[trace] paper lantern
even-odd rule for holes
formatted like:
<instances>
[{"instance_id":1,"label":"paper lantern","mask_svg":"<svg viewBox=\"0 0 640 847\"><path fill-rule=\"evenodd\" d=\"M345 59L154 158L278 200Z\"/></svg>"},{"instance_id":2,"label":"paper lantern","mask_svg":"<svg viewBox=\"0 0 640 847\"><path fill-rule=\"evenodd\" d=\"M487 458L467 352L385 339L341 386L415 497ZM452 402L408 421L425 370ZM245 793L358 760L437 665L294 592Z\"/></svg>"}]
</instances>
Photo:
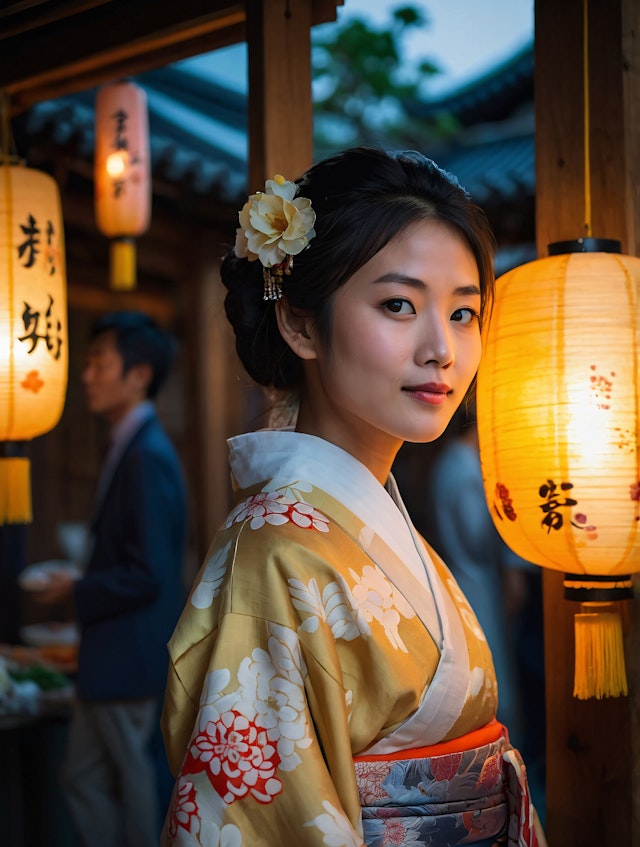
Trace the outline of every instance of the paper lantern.
<instances>
[{"instance_id":1,"label":"paper lantern","mask_svg":"<svg viewBox=\"0 0 640 847\"><path fill-rule=\"evenodd\" d=\"M620 244L596 238L551 245L550 256L516 268L497 279L495 300L478 377L477 400L480 452L487 499L497 528L507 544L522 557L542 566L565 572L565 597L584 603L575 620L576 656L574 695L581 698L627 694L620 619L610 602L632 596L631 573L640 571L640 473L638 444L640 328L640 259L610 251Z\"/></svg>"},{"instance_id":2,"label":"paper lantern","mask_svg":"<svg viewBox=\"0 0 640 847\"><path fill-rule=\"evenodd\" d=\"M47 174L15 164L1 164L0 169L0 266L2 277L0 312L0 440L3 454L0 460L0 524L31 521L31 504L28 461L24 455L24 442L51 430L59 421L65 401L68 366L66 279L63 226L59 193L55 181Z\"/></svg>"},{"instance_id":3,"label":"paper lantern","mask_svg":"<svg viewBox=\"0 0 640 847\"><path fill-rule=\"evenodd\" d=\"M147 101L145 91L131 81L121 80L102 86L97 93L95 111L95 209L97 224L101 232L111 240L110 257L110 284L113 289L128 290L136 287L136 256L135 239L148 229L151 211L151 187Z\"/></svg>"}]
</instances>

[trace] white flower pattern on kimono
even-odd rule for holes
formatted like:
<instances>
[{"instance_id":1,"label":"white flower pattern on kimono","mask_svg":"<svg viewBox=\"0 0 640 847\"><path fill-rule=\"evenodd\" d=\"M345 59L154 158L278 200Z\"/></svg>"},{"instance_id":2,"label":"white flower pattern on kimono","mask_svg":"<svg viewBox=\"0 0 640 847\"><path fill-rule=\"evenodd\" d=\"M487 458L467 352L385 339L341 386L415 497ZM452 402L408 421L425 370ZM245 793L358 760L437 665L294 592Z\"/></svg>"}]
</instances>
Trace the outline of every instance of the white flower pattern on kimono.
<instances>
[{"instance_id":1,"label":"white flower pattern on kimono","mask_svg":"<svg viewBox=\"0 0 640 847\"><path fill-rule=\"evenodd\" d=\"M353 591L353 595L368 621L376 621L384 628L385 634L390 643L397 649L406 653L407 649L398 632L398 627L401 615L406 618L413 618L416 614L401 593L397 591L382 573L376 568L366 565L360 575L350 568L350 572L356 583Z\"/></svg>"},{"instance_id":2,"label":"white flower pattern on kimono","mask_svg":"<svg viewBox=\"0 0 640 847\"><path fill-rule=\"evenodd\" d=\"M312 577L306 585L300 580L289 579L289 589L293 604L299 611L309 613L309 617L304 620L300 628L308 633L317 631L319 620L323 620L330 626L334 639L342 638L348 641L371 632L363 612L359 608L346 582L341 579L330 582L323 590L321 595L317 580Z\"/></svg>"},{"instance_id":3,"label":"white flower pattern on kimono","mask_svg":"<svg viewBox=\"0 0 640 847\"><path fill-rule=\"evenodd\" d=\"M362 847L362 839L354 830L345 814L336 808L328 801L322 801L325 813L317 816L310 821L305 822L305 826L316 826L323 834L323 843L329 847Z\"/></svg>"},{"instance_id":4,"label":"white flower pattern on kimono","mask_svg":"<svg viewBox=\"0 0 640 847\"><path fill-rule=\"evenodd\" d=\"M353 692L350 688L345 691L345 704L347 711L347 722L349 723L351 722L353 701Z\"/></svg>"},{"instance_id":5,"label":"white flower pattern on kimono","mask_svg":"<svg viewBox=\"0 0 640 847\"><path fill-rule=\"evenodd\" d=\"M469 688L469 692L475 697L480 693L485 681L485 677L484 670L480 667L476 666L470 671Z\"/></svg>"},{"instance_id":6,"label":"white flower pattern on kimono","mask_svg":"<svg viewBox=\"0 0 640 847\"><path fill-rule=\"evenodd\" d=\"M263 489L263 491L278 491L283 495L299 502L306 502L304 495L313 492L313 486L309 483L299 480L294 482L282 479L274 478Z\"/></svg>"},{"instance_id":7,"label":"white flower pattern on kimono","mask_svg":"<svg viewBox=\"0 0 640 847\"><path fill-rule=\"evenodd\" d=\"M214 822L205 822L202 827L203 836L202 839L202 844L208 847L241 847L242 843L242 839L240 831L235 825L229 824L219 827Z\"/></svg>"},{"instance_id":8,"label":"white flower pattern on kimono","mask_svg":"<svg viewBox=\"0 0 640 847\"><path fill-rule=\"evenodd\" d=\"M278 635L272 635L269 640L269 654L262 650L254 650L251 659L244 659L237 673L243 692L254 692L253 708L257 725L264 728L270 741L276 745L280 761L280 768L285 771L294 770L301 761L295 747L305 749L312 743L308 731L303 680L306 671L296 638L295 644L290 643L291 630L273 625Z\"/></svg>"},{"instance_id":9,"label":"white flower pattern on kimono","mask_svg":"<svg viewBox=\"0 0 640 847\"><path fill-rule=\"evenodd\" d=\"M207 562L203 570L200 581L194 590L191 597L191 604L195 607L199 609L209 608L218 594L227 568L226 564L229 551L233 543L229 542L224 547L219 549Z\"/></svg>"},{"instance_id":10,"label":"white flower pattern on kimono","mask_svg":"<svg viewBox=\"0 0 640 847\"><path fill-rule=\"evenodd\" d=\"M281 525L291 522L304 529L314 529L321 532L328 532L328 519L309 504L291 498L274 491L259 493L248 498L233 509L226 521L225 527L228 528L234 524L249 520L251 529L256 530L267 524L274 525Z\"/></svg>"},{"instance_id":11,"label":"white flower pattern on kimono","mask_svg":"<svg viewBox=\"0 0 640 847\"><path fill-rule=\"evenodd\" d=\"M183 776L204 772L218 796L228 805L241 798L251 796L260 803L270 803L282 790L282 783L278 777L278 770L291 771L302 762L295 748L305 749L312 743L306 716L306 703L303 684L307 672L296 632L271 623L268 652L256 647L250 656L242 660L237 673L238 685L235 691L224 693L232 678L229 669L218 669L206 675L196 733L192 739L182 771ZM174 800L173 816L177 814Z\"/></svg>"},{"instance_id":12,"label":"white flower pattern on kimono","mask_svg":"<svg viewBox=\"0 0 640 847\"><path fill-rule=\"evenodd\" d=\"M480 641L486 641L486 638L469 603L456 582L452 577L447 577L446 582L447 587L456 603L460 615L467 626Z\"/></svg>"}]
</instances>

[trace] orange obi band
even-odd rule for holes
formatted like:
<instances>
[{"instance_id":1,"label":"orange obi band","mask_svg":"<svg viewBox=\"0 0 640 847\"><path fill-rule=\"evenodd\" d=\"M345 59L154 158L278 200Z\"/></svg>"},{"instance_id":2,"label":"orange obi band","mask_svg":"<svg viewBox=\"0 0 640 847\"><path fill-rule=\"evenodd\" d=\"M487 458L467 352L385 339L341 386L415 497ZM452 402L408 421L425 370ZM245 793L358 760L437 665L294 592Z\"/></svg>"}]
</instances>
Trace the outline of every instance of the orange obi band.
<instances>
[{"instance_id":1,"label":"orange obi band","mask_svg":"<svg viewBox=\"0 0 640 847\"><path fill-rule=\"evenodd\" d=\"M456 738L444 741L437 744L422 747L403 750L388 754L374 755L363 754L354 756L354 762L367 762L430 758L436 756L467 751L496 741L501 738L508 738L508 731L504 725L495 719L484 726Z\"/></svg>"}]
</instances>

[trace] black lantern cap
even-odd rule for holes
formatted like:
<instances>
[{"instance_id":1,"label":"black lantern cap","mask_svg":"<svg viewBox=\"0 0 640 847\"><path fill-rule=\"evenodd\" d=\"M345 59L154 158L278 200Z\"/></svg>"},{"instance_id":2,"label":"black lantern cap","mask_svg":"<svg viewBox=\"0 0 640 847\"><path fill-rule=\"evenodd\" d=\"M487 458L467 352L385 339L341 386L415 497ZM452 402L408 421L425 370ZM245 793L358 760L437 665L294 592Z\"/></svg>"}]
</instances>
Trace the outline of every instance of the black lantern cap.
<instances>
[{"instance_id":1,"label":"black lantern cap","mask_svg":"<svg viewBox=\"0 0 640 847\"><path fill-rule=\"evenodd\" d=\"M632 599L634 595L631 575L619 575L611 576L587 574L579 575L565 574L563 582L565 599L581 602L592 602L609 603L622 600Z\"/></svg>"},{"instance_id":2,"label":"black lantern cap","mask_svg":"<svg viewBox=\"0 0 640 847\"><path fill-rule=\"evenodd\" d=\"M591 252L622 253L622 246L620 241L615 239L593 238L588 237L572 240L555 242L548 245L548 252L550 256L570 253Z\"/></svg>"}]
</instances>

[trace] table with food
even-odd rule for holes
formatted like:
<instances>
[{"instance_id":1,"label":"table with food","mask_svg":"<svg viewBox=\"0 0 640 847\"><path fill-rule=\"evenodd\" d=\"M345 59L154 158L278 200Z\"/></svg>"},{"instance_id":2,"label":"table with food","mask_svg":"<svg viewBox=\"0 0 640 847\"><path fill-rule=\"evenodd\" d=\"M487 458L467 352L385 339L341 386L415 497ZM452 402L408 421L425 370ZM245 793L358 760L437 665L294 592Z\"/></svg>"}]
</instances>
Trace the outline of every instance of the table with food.
<instances>
[{"instance_id":1,"label":"table with food","mask_svg":"<svg viewBox=\"0 0 640 847\"><path fill-rule=\"evenodd\" d=\"M62 806L58 782L59 769L74 698L79 632L75 622L67 620L39 620L28 612L38 606L32 602L38 591L46 585L50 575L58 570L78 569L71 563L61 559L30 565L21 572L18 578L25 602L25 622L19 629L19 644L0 643L0 818L9 844L19 847L42 843L45 836L51 844L60 844L55 831Z\"/></svg>"}]
</instances>

